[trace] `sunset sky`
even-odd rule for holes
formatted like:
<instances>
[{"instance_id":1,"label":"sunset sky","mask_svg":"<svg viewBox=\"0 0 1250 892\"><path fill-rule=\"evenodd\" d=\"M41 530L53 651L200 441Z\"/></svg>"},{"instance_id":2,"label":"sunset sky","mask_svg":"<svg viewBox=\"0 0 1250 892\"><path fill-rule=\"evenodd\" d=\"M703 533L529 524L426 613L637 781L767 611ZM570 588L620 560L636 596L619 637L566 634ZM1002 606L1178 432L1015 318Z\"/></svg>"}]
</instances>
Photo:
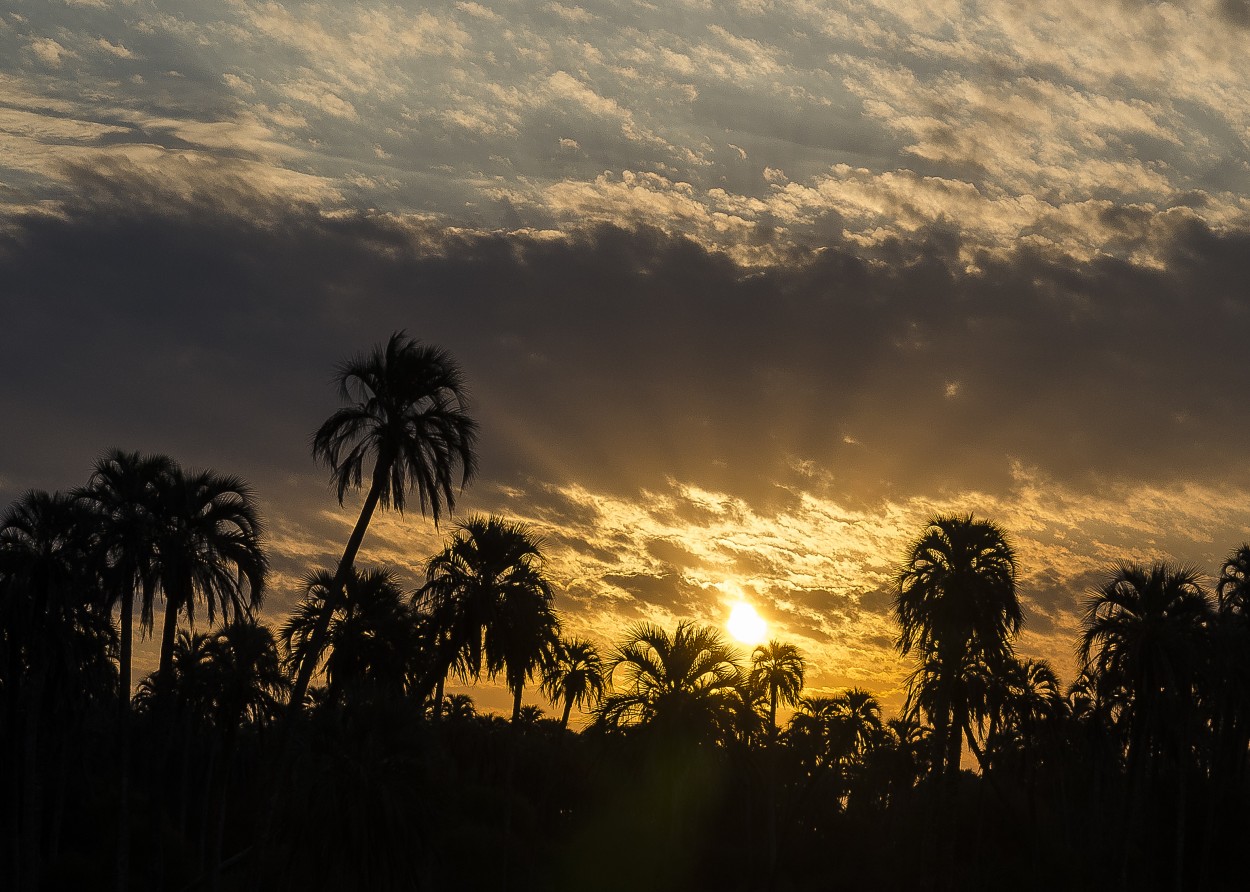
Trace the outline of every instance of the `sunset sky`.
<instances>
[{"instance_id":1,"label":"sunset sky","mask_svg":"<svg viewBox=\"0 0 1250 892\"><path fill-rule=\"evenodd\" d=\"M1070 682L1081 599L1115 561L1170 559L1213 572L1250 529L1250 1L1058 2L860 0L719 2L266 3L249 0L5 0L0 22L0 504L28 490L82 484L109 446L168 453L189 467L241 474L259 491L277 572L264 614L277 623L294 602L302 573L335 562L357 510L340 507L308 448L311 433L337 406L334 365L399 330L447 348L463 365L481 428L481 471L456 513L495 512L531 523L544 535L567 629L609 644L630 621L723 623L743 598L810 659L810 693L862 685L896 708L909 667L892 649L890 576L931 513L970 510L1007 528L1019 553L1026 625L1019 652L1049 658ZM412 514L375 520L361 560L396 567L411 586L446 532Z\"/></svg>"}]
</instances>

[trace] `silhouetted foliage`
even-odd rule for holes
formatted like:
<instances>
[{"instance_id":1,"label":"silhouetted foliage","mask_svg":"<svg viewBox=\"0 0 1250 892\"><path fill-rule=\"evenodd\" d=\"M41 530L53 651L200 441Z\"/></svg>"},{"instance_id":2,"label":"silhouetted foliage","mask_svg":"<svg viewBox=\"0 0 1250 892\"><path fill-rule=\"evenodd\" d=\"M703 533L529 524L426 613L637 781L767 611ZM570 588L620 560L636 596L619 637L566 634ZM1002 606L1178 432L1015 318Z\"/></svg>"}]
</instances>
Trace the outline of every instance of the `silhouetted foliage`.
<instances>
[{"instance_id":1,"label":"silhouetted foliage","mask_svg":"<svg viewBox=\"0 0 1250 892\"><path fill-rule=\"evenodd\" d=\"M23 892L113 884L122 889L622 889L1238 889L1245 884L1240 848L1250 789L1250 544L1230 552L1211 589L1194 568L1121 563L1086 597L1076 652L1081 670L1066 691L1051 664L1014 653L1022 620L1015 555L1003 529L970 516L935 516L909 548L893 578L899 651L915 660L902 715L886 717L875 693L861 688L805 693L806 659L794 644L770 640L745 659L717 630L691 622L634 625L609 649L587 638L564 638L537 530L506 518L473 516L459 524L411 592L393 570L357 568L356 557L374 506L402 504L413 489L436 521L474 470L475 425L466 417L460 373L446 354L400 335L341 369L347 406L318 431L314 452L330 464L340 500L371 471L371 490L337 569L311 571L279 637L253 615L269 576L255 497L241 480L209 471L188 474L171 458L112 450L98 460L87 484L69 494L27 492L0 517L0 761L2 886ZM134 625L151 634L162 598L165 610L159 668L129 691ZM510 723L443 685L495 679L513 695ZM533 681L561 714L552 719L522 697ZM575 706L593 717L580 732L568 727Z\"/></svg>"}]
</instances>

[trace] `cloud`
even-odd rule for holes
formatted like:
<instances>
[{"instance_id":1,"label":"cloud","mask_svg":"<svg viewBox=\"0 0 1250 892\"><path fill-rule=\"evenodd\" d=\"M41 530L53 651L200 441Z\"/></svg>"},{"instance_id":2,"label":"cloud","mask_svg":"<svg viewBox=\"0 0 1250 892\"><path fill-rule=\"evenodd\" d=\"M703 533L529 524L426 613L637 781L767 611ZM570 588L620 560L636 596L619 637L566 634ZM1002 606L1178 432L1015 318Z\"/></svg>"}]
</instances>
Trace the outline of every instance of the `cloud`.
<instances>
[{"instance_id":1,"label":"cloud","mask_svg":"<svg viewBox=\"0 0 1250 892\"><path fill-rule=\"evenodd\" d=\"M996 519L1016 536L1031 623L1021 648L1068 664L1079 595L1113 560L1175 557L1213 567L1250 527L1243 443L1250 434L1240 336L1250 234L1181 221L1159 248L1165 263L1153 270L1106 258L1074 262L1024 249L965 265L957 236L932 230L865 248L847 240L772 267L743 267L693 241L646 229L599 227L556 235L460 232L401 215L321 212L212 167L175 189L131 166L98 171L66 169L76 197L56 214L25 214L4 230L0 259L10 307L0 344L4 415L22 435L0 443L5 499L30 485L56 489L81 483L96 455L111 445L168 452L187 464L240 473L257 486L272 517L284 580L273 610L292 601L300 568L332 562L354 508L338 509L306 452L307 435L337 405L328 381L334 362L399 328L449 348L465 367L482 427L482 479L463 497L461 509L499 511L535 524L551 541L551 566L573 629L610 641L635 619L721 621L721 608L740 593L813 656L817 685L869 684L896 697L907 668L890 652L889 579L910 538L934 510L972 511ZM415 517L380 519L370 535L368 559L398 567L413 584L443 534Z\"/></svg>"}]
</instances>

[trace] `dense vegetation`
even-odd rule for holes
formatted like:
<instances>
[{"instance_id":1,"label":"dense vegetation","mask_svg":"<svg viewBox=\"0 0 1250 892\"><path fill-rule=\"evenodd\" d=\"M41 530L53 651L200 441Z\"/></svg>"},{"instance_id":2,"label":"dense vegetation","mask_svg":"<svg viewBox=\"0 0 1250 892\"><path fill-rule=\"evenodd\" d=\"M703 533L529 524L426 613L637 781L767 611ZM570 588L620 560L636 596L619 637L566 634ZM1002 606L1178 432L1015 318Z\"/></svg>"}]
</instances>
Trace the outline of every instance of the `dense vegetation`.
<instances>
[{"instance_id":1,"label":"dense vegetation","mask_svg":"<svg viewBox=\"0 0 1250 892\"><path fill-rule=\"evenodd\" d=\"M466 411L461 374L448 355L398 335L340 367L344 405L314 436L314 454L328 465L341 503L354 488L366 489L361 514L336 568L309 570L301 603L277 631L257 620L268 573L262 523L249 487L234 477L184 471L172 458L109 451L79 490L23 495L0 519L0 729L4 888L235 889L973 889L1238 888L1250 748L1250 545L1235 550L1209 590L1197 571L1165 564L1117 566L1088 598L1077 648L1083 671L1066 690L1046 662L1016 658L1012 643L1022 623L1015 556L1004 530L971 516L935 516L901 559L894 587L899 651L915 661L905 710L887 721L873 693L853 688L831 697L805 697L803 654L777 640L741 655L709 627L637 625L609 649L563 636L538 537L524 524L478 515L460 522L414 592L384 568L356 566L373 512L414 502L435 518L448 512L475 471L476 426ZM514 696L510 719L478 713L470 697L443 694L446 680L499 679ZM131 690L132 625L154 634L161 607L159 669ZM523 692L539 688L561 718L522 705ZM574 708L590 714L584 731L568 728ZM197 610L206 614L211 632L193 632Z\"/></svg>"}]
</instances>

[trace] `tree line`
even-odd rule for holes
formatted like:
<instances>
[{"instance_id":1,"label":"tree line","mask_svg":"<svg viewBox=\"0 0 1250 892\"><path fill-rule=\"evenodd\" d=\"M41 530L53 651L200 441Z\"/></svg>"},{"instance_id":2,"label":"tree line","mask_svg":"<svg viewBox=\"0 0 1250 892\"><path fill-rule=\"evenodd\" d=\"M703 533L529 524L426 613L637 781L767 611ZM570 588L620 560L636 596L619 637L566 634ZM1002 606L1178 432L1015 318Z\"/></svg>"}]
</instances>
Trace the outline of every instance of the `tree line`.
<instances>
[{"instance_id":1,"label":"tree line","mask_svg":"<svg viewBox=\"0 0 1250 892\"><path fill-rule=\"evenodd\" d=\"M313 456L327 466L339 503L363 489L362 509L336 566L309 570L296 609L274 630L259 619L269 575L264 526L251 487L234 476L185 469L171 457L113 450L101 455L84 485L64 493L26 492L0 517L0 726L4 886L18 891L112 885L119 889L574 889L723 889L1240 888L1250 727L1250 545L1233 551L1210 588L1195 568L1122 563L1086 596L1076 651L1081 672L1066 688L1047 661L1018 658L1013 645L1023 623L1011 537L993 522L968 515L935 515L901 558L893 583L898 652L914 661L903 710L888 720L873 692L854 688L829 696L805 695L805 658L795 645L773 640L744 655L708 626L635 624L611 647L564 634L538 535L525 524L489 515L459 521L412 591L388 568L357 565L375 511L416 509L438 523L477 472L477 426L469 411L463 374L449 354L399 334L338 367L343 405L313 435ZM513 698L510 719L479 713L468 695L445 695L447 681L500 680ZM159 618L159 668L132 686L133 627L155 637ZM553 704L558 720L522 702L535 686ZM569 728L574 708L588 715L580 733Z\"/></svg>"}]
</instances>

